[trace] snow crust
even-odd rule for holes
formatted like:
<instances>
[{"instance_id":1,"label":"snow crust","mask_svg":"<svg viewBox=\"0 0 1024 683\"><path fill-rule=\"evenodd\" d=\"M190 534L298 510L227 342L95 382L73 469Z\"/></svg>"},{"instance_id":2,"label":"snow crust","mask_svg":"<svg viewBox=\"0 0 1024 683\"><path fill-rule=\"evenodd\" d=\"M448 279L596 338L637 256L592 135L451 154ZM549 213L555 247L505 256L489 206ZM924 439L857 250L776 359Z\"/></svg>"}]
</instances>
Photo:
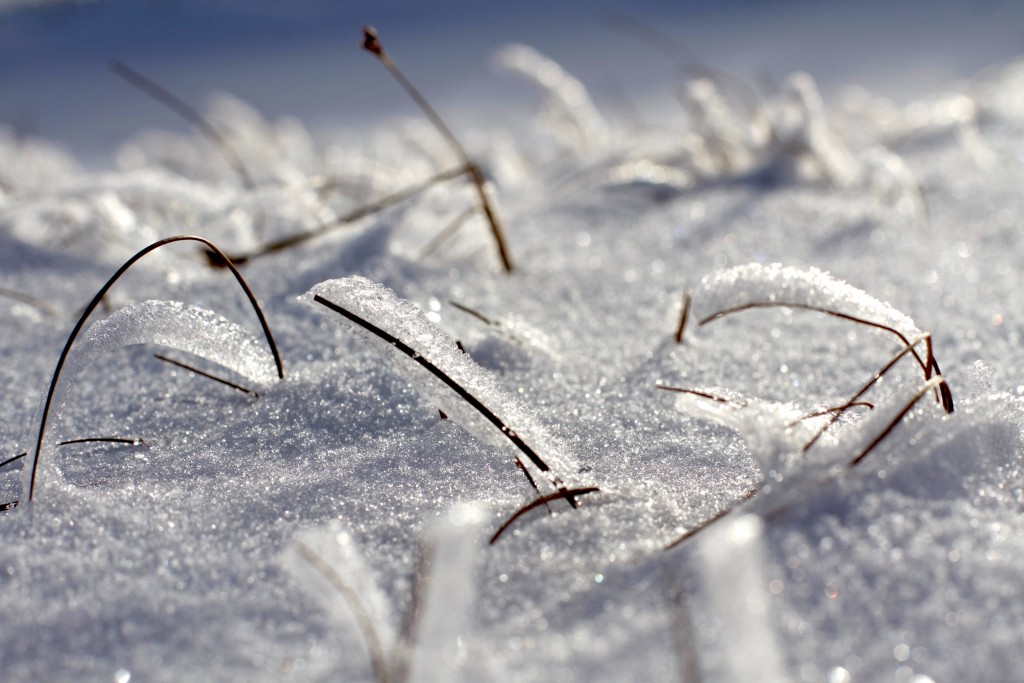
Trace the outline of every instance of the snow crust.
<instances>
[{"instance_id":1,"label":"snow crust","mask_svg":"<svg viewBox=\"0 0 1024 683\"><path fill-rule=\"evenodd\" d=\"M123 143L110 170L88 171L44 141L0 135L1 462L30 450L40 399L79 310L125 258L156 239L192 231L245 256L276 240L323 229L317 237L247 259L243 267L281 347L287 378L278 382L264 340L252 334L247 300L224 295L231 277L190 244L152 254L108 297L112 309L74 347L43 456L48 489L29 507L20 499L32 456L13 459L0 470L0 503L22 502L0 513L0 680L471 681L1008 681L1018 676L1024 633L1018 574L1024 557L1024 390L1022 241L1020 64L1005 66L925 100L897 105L860 90L827 102L808 74L795 74L760 98L712 69L673 83L682 103L644 126L617 122L572 74L529 47L506 48L499 61L543 88L555 113L529 126L458 131L496 199L515 268L503 274L490 229L466 174L429 183L457 162L439 133L417 118L315 139L297 120L271 121L231 96L215 96L205 113L253 170L255 187L244 184L219 152L198 134L146 133ZM895 334L799 307L823 308L894 328L911 341L928 331L957 405L943 412L920 365L904 357L852 407L844 404L904 347ZM152 358L152 344L180 349L261 389L255 397ZM451 384L491 411L550 467L540 468ZM56 437L143 436L144 447L92 442L56 447ZM363 319L387 338L313 300L319 296ZM687 291L693 300L680 342L675 337ZM424 183L401 202L382 200ZM699 325L720 311L754 306ZM571 497L565 487L597 488Z\"/></svg>"}]
</instances>

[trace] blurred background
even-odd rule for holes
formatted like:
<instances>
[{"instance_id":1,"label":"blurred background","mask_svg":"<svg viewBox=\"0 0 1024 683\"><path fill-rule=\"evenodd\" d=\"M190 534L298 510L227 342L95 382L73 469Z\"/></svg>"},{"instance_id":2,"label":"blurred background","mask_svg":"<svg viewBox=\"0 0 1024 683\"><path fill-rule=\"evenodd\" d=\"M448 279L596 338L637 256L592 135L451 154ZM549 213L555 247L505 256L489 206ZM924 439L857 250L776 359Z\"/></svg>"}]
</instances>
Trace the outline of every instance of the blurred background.
<instances>
[{"instance_id":1,"label":"blurred background","mask_svg":"<svg viewBox=\"0 0 1024 683\"><path fill-rule=\"evenodd\" d=\"M88 2L0 0L0 125L58 141L91 166L107 165L113 147L133 132L145 128L185 129L187 124L110 73L109 60L119 58L201 109L211 91L224 90L250 102L271 119L290 113L318 132L416 112L409 100L373 59L358 49L361 25L374 24L384 45L407 74L446 116L491 119L531 111L537 96L526 84L491 71L488 55L505 42L524 42L549 55L582 80L599 102L616 100L642 106L669 98L679 62L704 63L753 83L768 84L797 69L812 73L828 97L838 86L857 83L902 102L1024 52L1024 3L1007 0L821 2L812 0L759 1L745 0L614 1L522 0L512 3L399 0L95 0Z\"/></svg>"}]
</instances>

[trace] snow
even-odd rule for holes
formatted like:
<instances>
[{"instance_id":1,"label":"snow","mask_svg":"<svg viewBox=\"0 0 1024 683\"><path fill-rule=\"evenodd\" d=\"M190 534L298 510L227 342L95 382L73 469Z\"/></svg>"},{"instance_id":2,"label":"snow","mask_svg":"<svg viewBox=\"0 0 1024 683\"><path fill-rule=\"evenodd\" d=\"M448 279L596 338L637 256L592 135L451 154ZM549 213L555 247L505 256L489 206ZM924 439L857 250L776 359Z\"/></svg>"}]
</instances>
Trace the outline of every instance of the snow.
<instances>
[{"instance_id":1,"label":"snow","mask_svg":"<svg viewBox=\"0 0 1024 683\"><path fill-rule=\"evenodd\" d=\"M543 89L545 116L454 127L496 201L515 269L506 274L471 180L464 172L354 220L344 216L453 168L458 157L422 118L375 122L323 135L226 94L196 104L251 169L257 187L248 188L217 148L198 133L152 129L129 135L102 169L44 139L0 132L0 387L0 462L27 452L0 470L0 523L0 680L475 681L1004 681L1016 678L1024 635L1018 571L1024 558L1024 355L1021 351L1021 103L1019 62L905 104L857 90L833 97L802 72L752 102L713 73L666 85L682 102L642 111L641 121L613 115L590 82L531 47L495 45L501 62ZM31 471L41 403L57 358L86 303L126 259L162 237L197 232L232 254L329 226L324 233L241 265L281 349L285 378L278 375L248 299L194 242L148 254L116 283L71 352L42 453L44 487L29 504L22 483ZM833 421L830 417L906 346L898 335L850 318L891 326L912 343L928 333L957 408L949 413L934 396L940 381L907 354ZM174 358L259 391L251 395L153 357L162 346L185 352ZM682 341L674 339L686 292L693 297ZM60 442L97 437L141 438L141 443ZM462 226L448 241L435 240L452 223ZM387 45L403 68L402 47Z\"/></svg>"}]
</instances>

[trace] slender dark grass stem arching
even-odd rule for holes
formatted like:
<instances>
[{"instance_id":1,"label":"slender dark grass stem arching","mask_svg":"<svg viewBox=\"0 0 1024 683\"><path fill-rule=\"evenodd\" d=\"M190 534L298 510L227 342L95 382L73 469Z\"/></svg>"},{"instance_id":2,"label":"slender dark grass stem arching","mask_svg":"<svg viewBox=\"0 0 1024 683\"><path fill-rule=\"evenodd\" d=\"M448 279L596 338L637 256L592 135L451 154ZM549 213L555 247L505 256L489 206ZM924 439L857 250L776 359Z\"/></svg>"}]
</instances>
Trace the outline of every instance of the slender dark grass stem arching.
<instances>
[{"instance_id":1,"label":"slender dark grass stem arching","mask_svg":"<svg viewBox=\"0 0 1024 683\"><path fill-rule=\"evenodd\" d=\"M117 60L113 60L110 65L111 70L122 79L173 111L200 131L214 146L228 163L246 189L251 190L256 187L256 182L239 155L220 132L209 123L205 117L189 104L143 74Z\"/></svg>"},{"instance_id":2,"label":"slender dark grass stem arching","mask_svg":"<svg viewBox=\"0 0 1024 683\"><path fill-rule=\"evenodd\" d=\"M242 392L258 397L258 393L251 389L244 387L224 378L206 372L186 363L168 357L158 353L154 355L157 359L181 368L203 377L225 385Z\"/></svg>"},{"instance_id":3,"label":"slender dark grass stem arching","mask_svg":"<svg viewBox=\"0 0 1024 683\"><path fill-rule=\"evenodd\" d=\"M760 308L788 308L818 312L863 325L886 331L898 337L905 346L913 347L909 339L895 328L884 324L825 308L802 303L782 302L754 302L726 309L712 314L699 322L700 326L729 315L748 310ZM927 360L922 359L920 355L912 347L910 352L921 368L927 381L933 374L941 376L942 372L933 354L929 337L927 345ZM950 414L955 410L952 395L947 383L943 382L937 388L943 408Z\"/></svg>"},{"instance_id":4,"label":"slender dark grass stem arching","mask_svg":"<svg viewBox=\"0 0 1024 683\"><path fill-rule=\"evenodd\" d=\"M686 394L700 397L715 401L720 403L742 407L746 405L745 403L722 397L698 390L656 384L654 388L666 391Z\"/></svg>"},{"instance_id":5,"label":"slender dark grass stem arching","mask_svg":"<svg viewBox=\"0 0 1024 683\"><path fill-rule=\"evenodd\" d=\"M581 496L600 491L599 487L580 487L545 495L532 501L518 510L504 522L501 526L492 536L489 541L489 544L494 544L503 533L519 518L530 511L536 508L554 501L562 497L566 494L576 497Z\"/></svg>"},{"instance_id":6,"label":"slender dark grass stem arching","mask_svg":"<svg viewBox=\"0 0 1024 683\"><path fill-rule=\"evenodd\" d=\"M481 208L491 228L505 272L510 272L514 269L505 243L500 222L487 195L484 176L478 165L471 160L461 144L439 115L406 77L382 46L374 28L367 26L363 28L363 38L362 47L376 57L413 100L448 143L453 152L463 164L476 190Z\"/></svg>"},{"instance_id":7,"label":"slender dark grass stem arching","mask_svg":"<svg viewBox=\"0 0 1024 683\"><path fill-rule=\"evenodd\" d=\"M337 570L301 541L296 541L294 546L298 555L329 583L342 597L348 606L361 632L366 645L374 678L379 683L389 683L391 679L383 645L368 611L356 591Z\"/></svg>"},{"instance_id":8,"label":"slender dark grass stem arching","mask_svg":"<svg viewBox=\"0 0 1024 683\"><path fill-rule=\"evenodd\" d=\"M32 501L47 422L53 399L62 370L72 347L91 314L104 298L109 290L126 271L147 254L169 244L185 241L199 242L222 257L238 283L248 298L258 318L274 359L279 378L283 379L285 374L280 354L263 312L258 303L254 294L237 268L214 243L202 237L191 235L180 235L162 239L144 248L129 259L103 285L83 312L72 331L56 365L44 403L35 451L29 487L28 500Z\"/></svg>"},{"instance_id":9,"label":"slender dark grass stem arching","mask_svg":"<svg viewBox=\"0 0 1024 683\"><path fill-rule=\"evenodd\" d=\"M559 476L551 471L547 464L514 430L478 399L446 373L428 360L403 341L339 305L316 294L314 301L339 314L393 346L429 372L447 386L489 422L542 472L551 473L552 483L559 491L559 496L563 497L575 508L577 503L571 494L564 487Z\"/></svg>"},{"instance_id":10,"label":"slender dark grass stem arching","mask_svg":"<svg viewBox=\"0 0 1024 683\"><path fill-rule=\"evenodd\" d=\"M809 413L787 424L787 427L792 427L804 421L818 417L827 416L837 416L854 407L864 407L870 410L874 410L874 404L864 401L852 401L839 406L835 406ZM835 423L833 420L830 424Z\"/></svg>"}]
</instances>

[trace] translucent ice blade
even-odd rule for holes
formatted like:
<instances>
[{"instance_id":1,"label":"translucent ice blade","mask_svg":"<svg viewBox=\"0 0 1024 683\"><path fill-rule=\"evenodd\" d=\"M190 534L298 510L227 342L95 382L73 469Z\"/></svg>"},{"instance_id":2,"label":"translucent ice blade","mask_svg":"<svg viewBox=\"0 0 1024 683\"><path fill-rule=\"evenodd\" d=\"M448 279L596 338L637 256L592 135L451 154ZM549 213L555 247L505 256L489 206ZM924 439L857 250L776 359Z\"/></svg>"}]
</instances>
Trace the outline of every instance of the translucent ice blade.
<instances>
[{"instance_id":1,"label":"translucent ice blade","mask_svg":"<svg viewBox=\"0 0 1024 683\"><path fill-rule=\"evenodd\" d=\"M562 487L564 473L576 471L562 446L543 428L530 410L501 387L493 375L479 366L443 332L429 321L421 310L410 302L398 298L391 289L357 276L320 283L302 298L320 304L352 325L354 331L367 338L400 375L407 377L448 416L485 441L501 445L513 445L522 464L556 487Z\"/></svg>"},{"instance_id":2,"label":"translucent ice blade","mask_svg":"<svg viewBox=\"0 0 1024 683\"><path fill-rule=\"evenodd\" d=\"M236 324L209 310L177 302L152 300L121 309L108 318L94 322L72 347L64 366L51 405L48 439L42 444L41 454L45 471L40 471L36 479L55 476L55 467L46 465L53 461L45 457L47 445L57 431L54 427L60 422L62 410L73 390L76 377L103 352L125 346L140 344L155 344L179 350L206 359L240 375L258 386L267 386L275 380L275 363L264 343ZM22 474L23 496L25 500L31 485L31 476L36 467L34 452L29 455ZM38 426L42 420L42 403L32 424Z\"/></svg>"}]
</instances>

